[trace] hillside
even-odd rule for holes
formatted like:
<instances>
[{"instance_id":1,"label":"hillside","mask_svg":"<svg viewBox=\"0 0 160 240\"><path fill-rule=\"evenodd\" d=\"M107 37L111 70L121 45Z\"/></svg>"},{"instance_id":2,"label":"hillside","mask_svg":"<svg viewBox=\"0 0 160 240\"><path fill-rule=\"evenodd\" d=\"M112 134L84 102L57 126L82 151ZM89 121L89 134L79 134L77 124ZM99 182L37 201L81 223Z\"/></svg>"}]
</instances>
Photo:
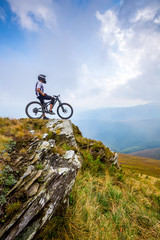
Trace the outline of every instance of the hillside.
<instances>
[{"instance_id":1,"label":"hillside","mask_svg":"<svg viewBox=\"0 0 160 240\"><path fill-rule=\"evenodd\" d=\"M148 149L140 151L130 153L130 155L143 157L156 159L159 160L160 160L160 148L156 148L152 149Z\"/></svg>"},{"instance_id":2,"label":"hillside","mask_svg":"<svg viewBox=\"0 0 160 240\"><path fill-rule=\"evenodd\" d=\"M1 182L0 191L3 192L3 199L1 196L1 208L5 212L0 214L1 220L1 226L5 224L8 216L15 218L27 200L27 193L24 198L22 194L18 194L14 197L19 197L19 202L14 202L14 198L8 199L8 191L15 186L18 176L23 173L26 169L18 170L19 165L18 161L22 162L22 166L27 164L27 158L30 154L27 149L33 144L33 153L37 154L42 153L43 148L36 149L35 137L40 139L40 143L43 143L42 137L48 132L47 139L52 144L55 137L56 145L48 151L44 151L40 159L35 156L35 161L41 161L35 164L36 171L40 171L44 174L48 165L43 166L41 165L48 163L51 154L53 158L52 168L56 162L59 164L67 164L65 155L67 151L75 151L76 154L80 153L82 160L82 166L77 175L74 186L69 196L69 205L66 212L64 211L58 212L39 231L35 240L84 240L92 239L113 240L123 239L130 240L148 239L153 240L160 239L160 179L152 176L160 173L155 171L152 175L153 161L144 164L143 169L148 168L151 175L147 174L143 174L142 167L136 173L134 169L120 168L119 170L115 165L115 154L107 148L100 142L90 139L84 138L78 128L73 124L73 131L77 146L76 148L68 144L60 127L55 128L54 135L50 130L47 132L46 123L50 125L50 121L23 119L18 120L14 119L4 119L0 118L0 132L1 136L0 140L1 162ZM61 176L55 177L53 169L47 177L51 176L59 181L63 177L68 177L67 172ZM52 185L55 192L53 193L59 194L53 181L49 186L51 191ZM43 178L39 178L36 184L42 185L46 183ZM51 214L53 205L50 205L46 213ZM42 196L44 199L48 199L50 191ZM8 173L9 168L5 169L8 164L13 170ZM29 216L37 213L32 209ZM17 160L17 155L22 155L21 159ZM57 162L55 156L61 157ZM29 234L28 227L24 232ZM23 235L23 239L27 239L27 235ZM154 167L159 169L159 164ZM32 219L31 224L32 224L36 218ZM16 240L22 239L21 235ZM37 221L33 226L37 227ZM65 181L59 186L62 187ZM57 127L52 122L53 127ZM47 204L43 210L47 209ZM59 125L63 122L58 121ZM5 180L10 180L7 188L8 181ZM33 159L28 160L33 162ZM62 170L57 171L62 173ZM24 221L20 224L23 225Z\"/></svg>"},{"instance_id":3,"label":"hillside","mask_svg":"<svg viewBox=\"0 0 160 240\"><path fill-rule=\"evenodd\" d=\"M128 169L138 173L143 174L150 176L156 177L160 177L160 161L158 160L142 157L135 156L119 153L118 156L119 156L118 161L122 167L124 169L128 170Z\"/></svg>"}]
</instances>

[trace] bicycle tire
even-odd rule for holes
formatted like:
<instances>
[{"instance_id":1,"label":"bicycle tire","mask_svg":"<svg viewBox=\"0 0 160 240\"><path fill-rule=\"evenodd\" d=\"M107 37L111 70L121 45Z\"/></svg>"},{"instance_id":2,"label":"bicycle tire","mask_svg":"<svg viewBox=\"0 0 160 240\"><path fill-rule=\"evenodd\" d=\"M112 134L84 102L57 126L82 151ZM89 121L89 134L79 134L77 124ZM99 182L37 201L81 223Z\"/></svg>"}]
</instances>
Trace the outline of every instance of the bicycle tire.
<instances>
[{"instance_id":1,"label":"bicycle tire","mask_svg":"<svg viewBox=\"0 0 160 240\"><path fill-rule=\"evenodd\" d=\"M37 114L33 112L33 115L31 115L29 111L29 107L34 104L36 104L40 107L41 107L42 110L42 105L38 102L35 101L28 103L25 109L25 112L28 117L32 119L41 119L43 115L43 109L42 112L40 115L40 116L37 117L36 115L34 118L34 114L35 115Z\"/></svg>"},{"instance_id":2,"label":"bicycle tire","mask_svg":"<svg viewBox=\"0 0 160 240\"><path fill-rule=\"evenodd\" d=\"M73 113L73 109L71 105L67 103L62 103L58 106L57 111L57 113L60 118L64 119L68 119L72 117ZM69 115L65 116L62 116L62 113L63 112L64 115L68 113L69 110ZM64 109L66 111L63 111L63 107ZM60 111L62 110L62 112Z\"/></svg>"}]
</instances>

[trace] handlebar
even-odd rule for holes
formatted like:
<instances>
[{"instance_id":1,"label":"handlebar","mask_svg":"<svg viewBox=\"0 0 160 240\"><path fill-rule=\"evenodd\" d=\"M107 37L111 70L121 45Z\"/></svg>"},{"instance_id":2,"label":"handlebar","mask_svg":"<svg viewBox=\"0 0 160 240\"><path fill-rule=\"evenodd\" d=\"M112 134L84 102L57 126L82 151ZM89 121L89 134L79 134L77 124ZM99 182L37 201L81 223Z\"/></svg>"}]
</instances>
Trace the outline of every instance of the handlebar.
<instances>
[{"instance_id":1,"label":"handlebar","mask_svg":"<svg viewBox=\"0 0 160 240\"><path fill-rule=\"evenodd\" d=\"M52 96L57 98L58 97L59 99L60 95L54 95Z\"/></svg>"}]
</instances>

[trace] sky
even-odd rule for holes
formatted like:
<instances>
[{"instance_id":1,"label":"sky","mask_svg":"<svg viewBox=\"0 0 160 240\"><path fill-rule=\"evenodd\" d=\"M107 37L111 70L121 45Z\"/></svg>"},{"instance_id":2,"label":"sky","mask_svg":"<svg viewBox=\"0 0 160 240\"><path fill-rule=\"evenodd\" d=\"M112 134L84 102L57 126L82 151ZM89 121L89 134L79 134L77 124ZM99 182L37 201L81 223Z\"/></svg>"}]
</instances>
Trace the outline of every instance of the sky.
<instances>
[{"instance_id":1,"label":"sky","mask_svg":"<svg viewBox=\"0 0 160 240\"><path fill-rule=\"evenodd\" d=\"M0 116L13 118L16 117L25 117L24 109L28 102L36 100L35 91L34 91L38 74L43 74L47 75L47 83L45 86L45 92L50 95L60 94L62 102L69 102L77 113L85 110L109 107L123 107L160 101L160 0L107 0L0 0L0 81L1 85L0 92Z\"/></svg>"}]
</instances>

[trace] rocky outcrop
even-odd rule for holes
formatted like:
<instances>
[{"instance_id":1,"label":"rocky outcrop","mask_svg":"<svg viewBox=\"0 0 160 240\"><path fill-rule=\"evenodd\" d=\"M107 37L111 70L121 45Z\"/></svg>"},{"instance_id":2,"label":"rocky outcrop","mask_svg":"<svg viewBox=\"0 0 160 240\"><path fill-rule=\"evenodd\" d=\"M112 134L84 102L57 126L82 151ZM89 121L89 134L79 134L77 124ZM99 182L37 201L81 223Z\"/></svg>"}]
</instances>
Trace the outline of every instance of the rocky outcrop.
<instances>
[{"instance_id":1,"label":"rocky outcrop","mask_svg":"<svg viewBox=\"0 0 160 240\"><path fill-rule=\"evenodd\" d=\"M0 233L0 239L5 240L11 240L15 239L18 240L22 239L26 240L33 239L38 231L53 215L64 212L68 204L68 197L75 181L76 175L78 170L81 166L81 162L73 132L72 126L69 120L64 121L60 120L52 120L47 123L48 133L43 134L42 140L35 139L28 148L30 155L27 168L14 187L8 192L7 197L14 199L13 207L16 202L20 202L19 207L14 214L8 217L8 219L1 228ZM17 158L17 164L20 164L21 159ZM35 134L33 130L31 134Z\"/></svg>"},{"instance_id":2,"label":"rocky outcrop","mask_svg":"<svg viewBox=\"0 0 160 240\"><path fill-rule=\"evenodd\" d=\"M112 163L118 166L117 155L108 148L107 148L100 142L83 138L78 128L74 126L74 130L70 120L51 120L47 122L46 130L39 138L35 135L35 131L30 129L31 138L33 136L32 140L27 147L27 155L23 156L25 149L20 150L22 156L17 156L14 162L16 169L19 169L20 173L16 182L12 176L11 180L14 186L9 190L5 196L6 200L0 209L0 215L1 219L0 228L0 240L27 240L36 239L38 233L43 226L48 221L54 216L66 214L65 213L68 203L69 195L74 184L77 173L80 168L82 163L81 156L85 155L85 151L93 155L93 159L99 159L103 164ZM11 166L5 168L5 171L11 172L11 177L13 171Z\"/></svg>"}]
</instances>

